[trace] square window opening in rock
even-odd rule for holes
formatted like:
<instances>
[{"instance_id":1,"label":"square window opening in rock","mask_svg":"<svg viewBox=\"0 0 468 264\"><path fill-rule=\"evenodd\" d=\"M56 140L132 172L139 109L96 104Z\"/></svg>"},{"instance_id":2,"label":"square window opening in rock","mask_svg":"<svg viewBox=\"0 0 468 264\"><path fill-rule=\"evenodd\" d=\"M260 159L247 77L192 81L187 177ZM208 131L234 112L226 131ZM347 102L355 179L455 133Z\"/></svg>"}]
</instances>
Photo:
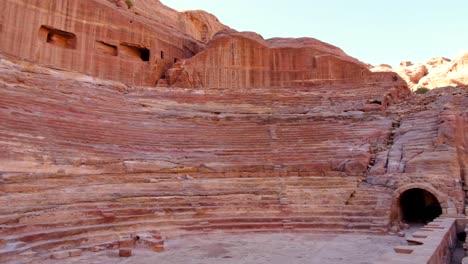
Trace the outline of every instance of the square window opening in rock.
<instances>
[{"instance_id":1,"label":"square window opening in rock","mask_svg":"<svg viewBox=\"0 0 468 264\"><path fill-rule=\"evenodd\" d=\"M96 47L99 52L113 56L117 56L118 54L118 50L117 46L101 41L97 41L96 43Z\"/></svg>"},{"instance_id":2,"label":"square window opening in rock","mask_svg":"<svg viewBox=\"0 0 468 264\"><path fill-rule=\"evenodd\" d=\"M72 49L76 49L77 45L77 38L75 34L73 33L61 30L48 26L42 25L39 30L39 38L43 41L49 44L63 48Z\"/></svg>"},{"instance_id":3,"label":"square window opening in rock","mask_svg":"<svg viewBox=\"0 0 468 264\"><path fill-rule=\"evenodd\" d=\"M120 52L125 55L130 57L137 58L141 59L141 60L146 62L150 60L150 50L147 48L143 46L137 44L125 43L121 43L120 46Z\"/></svg>"}]
</instances>

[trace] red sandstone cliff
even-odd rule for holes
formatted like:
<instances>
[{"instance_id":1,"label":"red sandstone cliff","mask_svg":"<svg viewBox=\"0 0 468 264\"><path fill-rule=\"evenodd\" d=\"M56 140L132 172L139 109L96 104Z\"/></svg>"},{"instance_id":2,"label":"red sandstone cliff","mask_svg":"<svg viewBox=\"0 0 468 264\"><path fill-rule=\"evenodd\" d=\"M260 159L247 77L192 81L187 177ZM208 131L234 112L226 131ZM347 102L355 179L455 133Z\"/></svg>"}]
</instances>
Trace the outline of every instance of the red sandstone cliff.
<instances>
[{"instance_id":1,"label":"red sandstone cliff","mask_svg":"<svg viewBox=\"0 0 468 264\"><path fill-rule=\"evenodd\" d=\"M201 53L205 43L220 26L211 15L201 12L178 13L153 1L139 1L130 9L117 1L45 1L7 0L0 3L2 10L0 51L9 57L0 54L0 262L48 259L55 251L70 257L72 250L99 250L116 247L121 237L155 232L167 236L215 230L268 231L299 230L372 233L381 234L388 230L390 222L401 220L396 193L409 186L434 192L445 214L462 215L465 202L462 182L467 180L468 134L467 89L458 88L434 90L425 95L412 95L404 82L394 72L372 73L362 63L333 46L314 39L264 39L256 33L238 33L228 30L216 34ZM24 31L14 31L20 18L26 21ZM152 87L164 73L167 79ZM176 57L180 61L166 73ZM12 54L27 61L11 59ZM45 64L60 70L35 64Z\"/></svg>"},{"instance_id":2,"label":"red sandstone cliff","mask_svg":"<svg viewBox=\"0 0 468 264\"><path fill-rule=\"evenodd\" d=\"M132 1L136 4L130 9L112 1L102 0L60 1L6 0L0 2L0 52L36 63L62 69L80 72L102 78L120 81L132 85L155 85L169 67L177 60L189 58L200 51L216 31L227 28L213 16L203 11L197 11L180 13L163 5L158 1Z\"/></svg>"},{"instance_id":3,"label":"red sandstone cliff","mask_svg":"<svg viewBox=\"0 0 468 264\"><path fill-rule=\"evenodd\" d=\"M313 230L333 229L342 232L361 232L381 233L387 230L391 191L382 187L361 184L371 162L370 145L385 139L392 126L392 120L382 115L384 99L391 105L407 97L406 87L395 81L355 85L345 84L326 84L303 87L240 89L220 92L212 89L189 90L175 87L168 88L132 87L120 83L79 74L52 70L21 62L0 59L0 212L0 259L5 261L14 259L47 258L50 252L76 249L93 251L97 245L103 248L112 247L122 234L138 234L156 230L165 235L177 235L198 230L281 230L286 227Z\"/></svg>"},{"instance_id":4,"label":"red sandstone cliff","mask_svg":"<svg viewBox=\"0 0 468 264\"><path fill-rule=\"evenodd\" d=\"M314 39L277 39L265 40L258 34L245 32L241 33L225 31L217 34L204 50L192 58L181 62L168 71L167 80L169 86L212 89L237 89L261 87L284 87L305 86L325 84L354 83L362 83L386 80L391 82L394 75L390 74L374 74L369 71L364 64L346 54L338 48Z\"/></svg>"},{"instance_id":5,"label":"red sandstone cliff","mask_svg":"<svg viewBox=\"0 0 468 264\"><path fill-rule=\"evenodd\" d=\"M201 10L194 10L178 12L166 6L158 0L145 0L131 1L127 4L124 0L106 0L123 9L128 9L129 12L165 26L169 29L183 33L190 37L195 39L201 42L206 43L212 38L214 34L222 30L228 29L228 27L224 25L213 15Z\"/></svg>"}]
</instances>

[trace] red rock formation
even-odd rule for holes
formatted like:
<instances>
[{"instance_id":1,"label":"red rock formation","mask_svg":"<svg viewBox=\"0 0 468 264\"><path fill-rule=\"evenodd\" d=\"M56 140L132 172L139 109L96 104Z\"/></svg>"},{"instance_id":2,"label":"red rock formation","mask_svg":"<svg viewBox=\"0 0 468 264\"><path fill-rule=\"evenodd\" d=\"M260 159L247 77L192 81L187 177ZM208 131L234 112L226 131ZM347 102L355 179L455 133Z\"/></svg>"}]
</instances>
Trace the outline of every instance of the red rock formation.
<instances>
[{"instance_id":1,"label":"red rock formation","mask_svg":"<svg viewBox=\"0 0 468 264\"><path fill-rule=\"evenodd\" d=\"M396 72L401 78L405 80L409 87L413 90L417 89L419 81L429 73L428 68L423 64L415 64L409 61L401 62L398 68L394 69L389 65L381 64L383 65L373 66L369 67L372 72Z\"/></svg>"},{"instance_id":2,"label":"red rock formation","mask_svg":"<svg viewBox=\"0 0 468 264\"><path fill-rule=\"evenodd\" d=\"M364 64L355 59L348 56L338 48L314 39L273 39L265 41L261 36L250 33L240 33L223 31L217 34L205 50L196 56L177 65L167 73L167 77L169 86L211 89L237 89L263 87L285 87L318 85L328 83L364 83L375 79L377 74L373 75ZM393 75L389 74L387 79L391 80Z\"/></svg>"},{"instance_id":3,"label":"red rock formation","mask_svg":"<svg viewBox=\"0 0 468 264\"><path fill-rule=\"evenodd\" d=\"M127 85L154 83L171 63L166 55L187 57L203 46L216 27L209 28L204 34L204 24L212 25L212 17L201 12L177 13L161 9L166 16L152 20L146 13L136 17L130 13L158 4L158 1L135 1L135 6L129 9L111 1L1 1L0 6L33 24L24 31L31 34L14 33L14 25L19 20L8 16L2 23L0 52L19 56L23 47L30 47L37 34L45 41L34 48L26 48L25 59L125 82L101 79L75 72L56 70L0 56L0 262L67 258L87 250L122 249L122 255L129 256L132 246L143 245L157 252L164 251L164 237L212 230L255 231L309 230L309 232L386 233L391 222L401 225L399 195L409 188L421 188L434 194L445 214L461 215L465 207L462 181L467 175L468 126L467 89L447 89L409 97L409 89L394 72L371 73L366 65L350 57L334 46L312 39L263 39L257 33L237 33L228 29L216 35L206 49L190 59L178 61L158 87ZM170 50L166 53L164 65L157 64L156 70L144 72L155 65L153 44L158 43ZM138 50L143 58L142 47L150 47L150 61L127 64ZM118 39L117 59L112 42L95 42L97 37ZM187 16L191 22L174 29L168 29L173 22ZM97 47L92 56L83 56L86 47ZM101 18L86 14L87 7L100 14ZM24 45L15 45L15 40L24 37ZM106 66L116 66L111 73ZM113 25L124 26L118 31Z\"/></svg>"},{"instance_id":4,"label":"red rock formation","mask_svg":"<svg viewBox=\"0 0 468 264\"><path fill-rule=\"evenodd\" d=\"M216 33L227 29L227 27L220 23L218 19L213 15L201 10L197 10L195 11L185 11L180 15L183 16L180 20L185 22L185 29L188 34L193 37L202 42L206 43L211 40Z\"/></svg>"},{"instance_id":5,"label":"red rock formation","mask_svg":"<svg viewBox=\"0 0 468 264\"><path fill-rule=\"evenodd\" d=\"M117 2L117 6L105 0L62 1L6 0L0 2L1 17L0 26L0 52L33 62L63 69L76 71L102 78L116 80L135 85L154 85L175 60L191 57L201 49L216 31L227 28L213 16L202 11L179 13L163 5L158 1L134 1L135 6L129 10ZM19 23L24 26L18 28Z\"/></svg>"},{"instance_id":6,"label":"red rock formation","mask_svg":"<svg viewBox=\"0 0 468 264\"><path fill-rule=\"evenodd\" d=\"M374 103L377 99L383 101L385 94L395 102L404 98L407 90L403 88L396 89L393 81L381 86L367 85L352 86L341 84L305 87L224 91L208 90L189 91L178 88L135 88L78 74L63 73L27 64L19 64L3 59L1 63L0 86L0 138L1 142L0 163L2 182L0 200L0 234L6 246L0 250L0 258L7 260L29 250L36 252L70 249L95 250L97 245L113 248L120 235L159 230L165 234L179 234L185 231L226 229L247 230L307 229L314 230L334 229L338 232L384 232L387 227L390 209L390 191L359 183L371 163L370 145L385 138L392 121L380 115L383 105ZM372 111L368 115L358 110Z\"/></svg>"},{"instance_id":7,"label":"red rock formation","mask_svg":"<svg viewBox=\"0 0 468 264\"><path fill-rule=\"evenodd\" d=\"M461 187L466 180L466 171L468 163L468 152L466 147L468 143L468 113L466 109L468 105L467 87L461 88L441 89L430 92L423 96L414 96L408 101L390 107L388 111L393 112L399 116L395 123L392 138L388 148L383 147L376 157L374 166L370 170L369 175L380 175L375 177L369 176L369 182L376 183L383 183L400 187L416 182L425 183L414 187L425 189L424 184L429 184L448 197L442 197L443 207L446 213L453 214L464 212L465 195Z\"/></svg>"},{"instance_id":8,"label":"red rock formation","mask_svg":"<svg viewBox=\"0 0 468 264\"><path fill-rule=\"evenodd\" d=\"M140 16L158 23L159 25L163 25L187 35L201 42L206 43L212 38L214 34L222 30L226 30L228 27L224 25L213 15L201 10L195 10L178 12L164 5L158 0L139 0L137 1L131 0L131 6L130 11ZM122 0L108 0L118 6L128 9L128 5Z\"/></svg>"},{"instance_id":9,"label":"red rock formation","mask_svg":"<svg viewBox=\"0 0 468 264\"><path fill-rule=\"evenodd\" d=\"M468 85L468 58L468 53L463 53L452 61L449 59L441 57L431 59L425 63L419 63L415 64L407 61L400 63L399 68L393 69L379 66L370 68L374 72L389 72L393 71L399 74L407 83L412 90L416 90L421 87L432 89L441 87L452 86L454 87Z\"/></svg>"},{"instance_id":10,"label":"red rock formation","mask_svg":"<svg viewBox=\"0 0 468 264\"><path fill-rule=\"evenodd\" d=\"M439 66L434 68L431 73L420 81L419 86L422 87L433 88L449 86L459 86L468 85L468 52L461 54L450 63L445 61Z\"/></svg>"}]
</instances>

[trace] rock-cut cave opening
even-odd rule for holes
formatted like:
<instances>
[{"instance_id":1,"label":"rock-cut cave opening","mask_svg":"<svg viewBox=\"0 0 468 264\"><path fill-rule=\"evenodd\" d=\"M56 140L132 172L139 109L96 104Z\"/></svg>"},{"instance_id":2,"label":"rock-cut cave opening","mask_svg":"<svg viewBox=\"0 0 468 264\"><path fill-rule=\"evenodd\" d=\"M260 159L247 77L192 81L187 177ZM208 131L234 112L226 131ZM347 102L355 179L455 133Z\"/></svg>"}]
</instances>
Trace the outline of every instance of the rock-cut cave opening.
<instances>
[{"instance_id":1,"label":"rock-cut cave opening","mask_svg":"<svg viewBox=\"0 0 468 264\"><path fill-rule=\"evenodd\" d=\"M402 220L409 224L418 223L427 223L433 220L442 214L442 209L439 202L435 196L431 193L423 189L416 189L418 188L408 190L403 193L400 198L400 205L402 216Z\"/></svg>"},{"instance_id":2,"label":"rock-cut cave opening","mask_svg":"<svg viewBox=\"0 0 468 264\"><path fill-rule=\"evenodd\" d=\"M39 38L49 44L60 47L70 49L76 49L77 43L77 38L75 34L70 32L65 31L53 28L53 27L42 25L39 30Z\"/></svg>"}]
</instances>

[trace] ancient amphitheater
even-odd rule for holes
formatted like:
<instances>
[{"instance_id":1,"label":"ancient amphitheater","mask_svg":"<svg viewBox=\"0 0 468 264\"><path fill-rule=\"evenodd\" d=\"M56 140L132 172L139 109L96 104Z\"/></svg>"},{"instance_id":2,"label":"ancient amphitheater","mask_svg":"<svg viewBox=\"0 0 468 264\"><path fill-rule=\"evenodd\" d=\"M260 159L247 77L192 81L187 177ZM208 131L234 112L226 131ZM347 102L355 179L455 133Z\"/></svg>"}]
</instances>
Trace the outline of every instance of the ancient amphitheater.
<instances>
[{"instance_id":1,"label":"ancient amphitheater","mask_svg":"<svg viewBox=\"0 0 468 264\"><path fill-rule=\"evenodd\" d=\"M153 258L176 251L175 242L181 247L218 239L257 239L258 243L249 244L251 253L263 250L271 240L299 239L298 245L308 245L305 241L313 235L319 240L338 234L378 239L402 240L372 258L354 248L365 261L353 262L353 258L331 261L307 259L291 263L449 263L453 252L463 246L465 222L466 183L468 158L468 88L459 82L453 87L433 90L423 95L412 93L404 79L392 71L374 72L365 64L347 55L340 49L315 39L265 39L252 32L238 32L222 24L213 16L202 11L177 12L154 0L139 0L129 9L123 0L1 0L0 9L0 263L152 263L137 260L138 256ZM209 261L176 261L159 263L285 263L254 260L236 260L216 249ZM468 58L456 61L456 70L468 66ZM348 244L359 243L350 238Z\"/></svg>"}]
</instances>

